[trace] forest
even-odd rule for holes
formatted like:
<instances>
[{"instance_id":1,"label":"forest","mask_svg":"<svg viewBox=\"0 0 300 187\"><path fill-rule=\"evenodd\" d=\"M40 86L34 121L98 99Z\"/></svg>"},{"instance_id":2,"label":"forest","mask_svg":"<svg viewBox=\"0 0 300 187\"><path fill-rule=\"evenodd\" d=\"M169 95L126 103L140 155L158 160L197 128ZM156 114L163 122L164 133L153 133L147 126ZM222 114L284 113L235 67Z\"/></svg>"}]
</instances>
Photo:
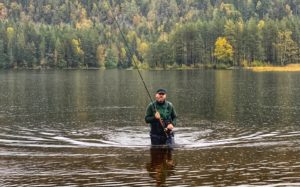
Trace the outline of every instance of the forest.
<instances>
[{"instance_id":1,"label":"forest","mask_svg":"<svg viewBox=\"0 0 300 187\"><path fill-rule=\"evenodd\" d=\"M241 67L270 65L281 66L300 62L300 0L165 0L28 0L0 0L0 69L25 68L116 68L125 69L132 68L155 69L181 68L190 67L195 68L208 67ZM127 42L122 38L123 34Z\"/></svg>"}]
</instances>

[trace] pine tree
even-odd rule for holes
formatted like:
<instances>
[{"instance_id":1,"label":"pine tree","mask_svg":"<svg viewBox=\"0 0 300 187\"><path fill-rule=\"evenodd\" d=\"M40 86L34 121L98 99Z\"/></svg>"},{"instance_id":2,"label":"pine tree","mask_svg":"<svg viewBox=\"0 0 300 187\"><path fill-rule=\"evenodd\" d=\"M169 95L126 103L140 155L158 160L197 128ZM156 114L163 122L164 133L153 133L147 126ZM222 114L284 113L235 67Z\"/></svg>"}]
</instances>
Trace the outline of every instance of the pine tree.
<instances>
[{"instance_id":1,"label":"pine tree","mask_svg":"<svg viewBox=\"0 0 300 187\"><path fill-rule=\"evenodd\" d=\"M0 39L0 68L7 68L8 64L8 59L7 54L5 54L4 48L4 44L3 40Z\"/></svg>"},{"instance_id":2,"label":"pine tree","mask_svg":"<svg viewBox=\"0 0 300 187\"><path fill-rule=\"evenodd\" d=\"M118 63L118 60L116 48L112 47L113 48L109 48L106 52L105 63L105 67L109 69L114 68L116 68Z\"/></svg>"},{"instance_id":3,"label":"pine tree","mask_svg":"<svg viewBox=\"0 0 300 187\"><path fill-rule=\"evenodd\" d=\"M291 31L286 31L282 32L279 32L278 35L277 43L275 44L277 51L278 58L281 66L292 63L299 63L299 55L298 48L299 48L296 43L295 43L291 37L292 33Z\"/></svg>"}]
</instances>

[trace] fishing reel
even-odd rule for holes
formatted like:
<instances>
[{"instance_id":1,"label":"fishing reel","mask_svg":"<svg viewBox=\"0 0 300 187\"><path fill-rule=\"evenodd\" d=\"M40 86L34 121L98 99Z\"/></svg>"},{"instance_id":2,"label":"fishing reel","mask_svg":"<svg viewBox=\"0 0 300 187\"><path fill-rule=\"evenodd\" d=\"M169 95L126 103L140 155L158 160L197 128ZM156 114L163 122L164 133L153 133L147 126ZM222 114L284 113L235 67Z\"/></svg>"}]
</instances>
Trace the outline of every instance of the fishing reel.
<instances>
[{"instance_id":1,"label":"fishing reel","mask_svg":"<svg viewBox=\"0 0 300 187\"><path fill-rule=\"evenodd\" d=\"M165 120L164 123L164 127L165 125L164 131L168 134L170 134L172 130L167 128L168 125L173 123L172 122L171 120Z\"/></svg>"},{"instance_id":2,"label":"fishing reel","mask_svg":"<svg viewBox=\"0 0 300 187\"><path fill-rule=\"evenodd\" d=\"M173 131L171 129L165 128L164 131L168 134L169 134Z\"/></svg>"}]
</instances>

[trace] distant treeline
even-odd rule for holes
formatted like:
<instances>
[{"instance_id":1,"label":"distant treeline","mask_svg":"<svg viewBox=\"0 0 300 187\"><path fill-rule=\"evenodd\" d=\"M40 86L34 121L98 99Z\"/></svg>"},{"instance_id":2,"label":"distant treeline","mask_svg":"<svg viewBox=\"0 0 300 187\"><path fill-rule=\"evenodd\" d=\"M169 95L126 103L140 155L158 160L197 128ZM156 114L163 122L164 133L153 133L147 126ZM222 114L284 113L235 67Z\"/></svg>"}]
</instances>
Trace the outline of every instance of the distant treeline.
<instances>
[{"instance_id":1,"label":"distant treeline","mask_svg":"<svg viewBox=\"0 0 300 187\"><path fill-rule=\"evenodd\" d=\"M218 66L258 66L266 64L277 65L283 65L300 62L300 0L188 0L80 0L0 0L0 68L38 68L42 67L61 68L134 68L133 58L140 68L154 68ZM129 53L113 18L115 15L133 53Z\"/></svg>"}]
</instances>

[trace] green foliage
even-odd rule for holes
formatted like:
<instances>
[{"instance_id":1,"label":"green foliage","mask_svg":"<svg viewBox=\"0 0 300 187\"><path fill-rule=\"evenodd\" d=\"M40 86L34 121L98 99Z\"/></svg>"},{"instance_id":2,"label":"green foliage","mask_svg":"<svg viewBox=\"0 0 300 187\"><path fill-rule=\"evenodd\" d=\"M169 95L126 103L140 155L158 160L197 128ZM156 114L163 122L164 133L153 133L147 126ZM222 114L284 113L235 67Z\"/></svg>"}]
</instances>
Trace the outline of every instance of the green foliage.
<instances>
[{"instance_id":1,"label":"green foliage","mask_svg":"<svg viewBox=\"0 0 300 187\"><path fill-rule=\"evenodd\" d=\"M230 67L230 65L222 63L219 63L215 65L215 68L218 69L226 69Z\"/></svg>"},{"instance_id":2,"label":"green foliage","mask_svg":"<svg viewBox=\"0 0 300 187\"><path fill-rule=\"evenodd\" d=\"M152 63L149 64L151 68L153 68L157 67L166 69L168 65L172 65L174 61L173 60L172 52L171 47L169 43L164 41L160 41L156 43L151 45L149 51L147 61Z\"/></svg>"},{"instance_id":3,"label":"green foliage","mask_svg":"<svg viewBox=\"0 0 300 187\"><path fill-rule=\"evenodd\" d=\"M117 53L114 49L110 48L111 49L108 49L106 54L105 61L105 67L108 69L116 68L117 66L118 60Z\"/></svg>"},{"instance_id":4,"label":"green foliage","mask_svg":"<svg viewBox=\"0 0 300 187\"><path fill-rule=\"evenodd\" d=\"M247 60L243 60L240 62L240 66L243 67L249 67L249 64Z\"/></svg>"},{"instance_id":5,"label":"green foliage","mask_svg":"<svg viewBox=\"0 0 300 187\"><path fill-rule=\"evenodd\" d=\"M253 67L261 67L269 65L268 64L264 62L256 60L252 62L251 65Z\"/></svg>"},{"instance_id":6,"label":"green foliage","mask_svg":"<svg viewBox=\"0 0 300 187\"><path fill-rule=\"evenodd\" d=\"M283 32L279 32L277 41L275 44L275 46L277 50L278 59L280 60L280 65L285 65L291 63L295 63L299 62L300 59L299 58L300 53L299 52L299 48L295 42L292 38L292 32L290 31L287 31Z\"/></svg>"},{"instance_id":7,"label":"green foliage","mask_svg":"<svg viewBox=\"0 0 300 187\"><path fill-rule=\"evenodd\" d=\"M38 1L19 0L13 1L7 1L0 2L0 68L12 68L16 67L35 68L43 67L60 68L97 67L116 68L134 68L133 59L137 61L139 68L182 68L219 66L223 63L238 66L245 66L262 65L266 63L273 65L284 65L292 63L300 63L299 53L300 39L300 2L293 0L274 0L270 1L264 0L194 0L184 1L180 0L152 1L148 0L112 1L69 0L61 1L48 0ZM226 53L219 48L217 54L215 45L219 37L225 37L232 48L232 52ZM131 53L127 49L126 45L114 20L113 16L115 16L128 43Z\"/></svg>"},{"instance_id":8,"label":"green foliage","mask_svg":"<svg viewBox=\"0 0 300 187\"><path fill-rule=\"evenodd\" d=\"M8 63L8 59L7 55L4 51L4 44L3 40L0 39L0 68L7 68L8 64L6 63Z\"/></svg>"}]
</instances>

